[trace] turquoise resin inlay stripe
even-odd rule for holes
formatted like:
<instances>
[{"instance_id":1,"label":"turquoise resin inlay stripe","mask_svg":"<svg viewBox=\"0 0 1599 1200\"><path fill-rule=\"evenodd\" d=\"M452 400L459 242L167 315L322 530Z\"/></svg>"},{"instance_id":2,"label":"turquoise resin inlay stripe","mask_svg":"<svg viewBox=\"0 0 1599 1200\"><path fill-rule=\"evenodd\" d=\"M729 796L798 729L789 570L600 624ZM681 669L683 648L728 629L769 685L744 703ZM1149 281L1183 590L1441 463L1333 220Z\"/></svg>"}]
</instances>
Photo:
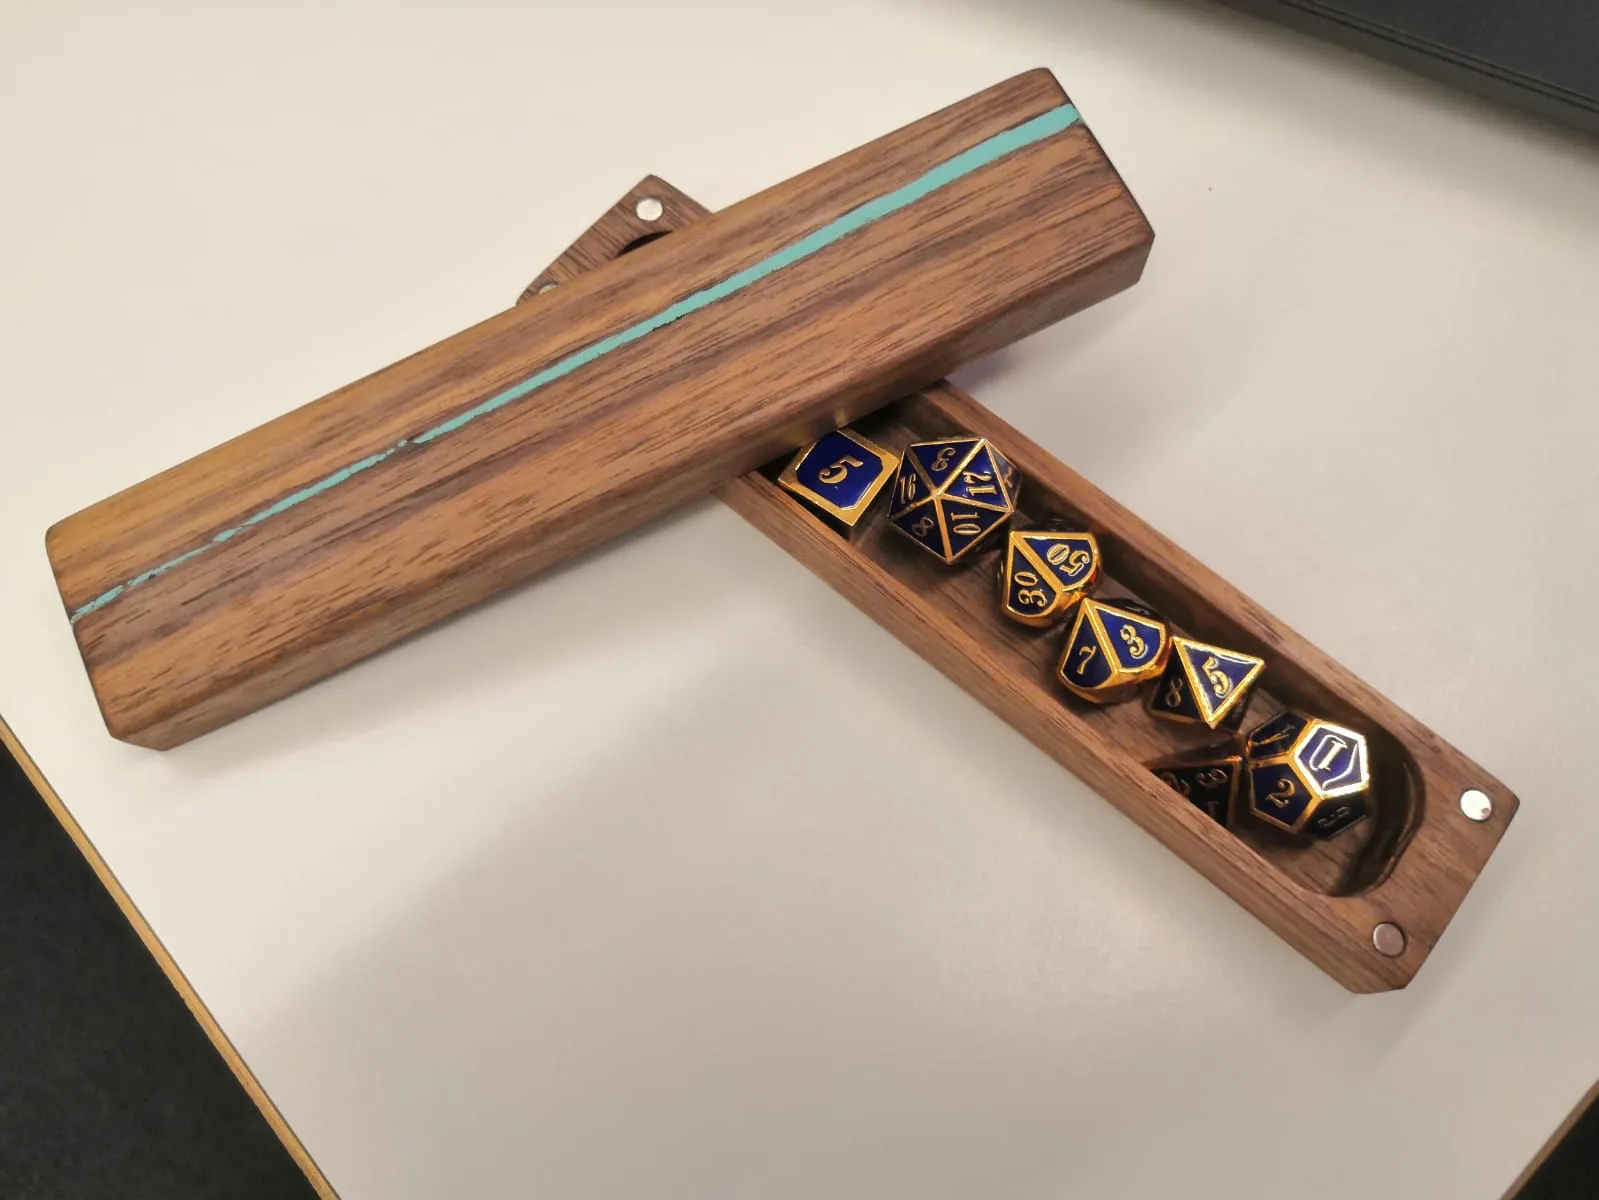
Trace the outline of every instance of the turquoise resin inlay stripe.
<instances>
[{"instance_id":1,"label":"turquoise resin inlay stripe","mask_svg":"<svg viewBox=\"0 0 1599 1200\"><path fill-rule=\"evenodd\" d=\"M904 185L864 203L747 268L678 301L650 317L577 351L441 423L366 457L280 499L206 542L105 591L70 614L73 623L113 602L128 591L158 577L263 522L328 491L409 447L425 445L519 400L615 350L639 340L669 324L732 295L1005 156L1068 128L1080 120L1077 110L1068 103L973 145Z\"/></svg>"}]
</instances>

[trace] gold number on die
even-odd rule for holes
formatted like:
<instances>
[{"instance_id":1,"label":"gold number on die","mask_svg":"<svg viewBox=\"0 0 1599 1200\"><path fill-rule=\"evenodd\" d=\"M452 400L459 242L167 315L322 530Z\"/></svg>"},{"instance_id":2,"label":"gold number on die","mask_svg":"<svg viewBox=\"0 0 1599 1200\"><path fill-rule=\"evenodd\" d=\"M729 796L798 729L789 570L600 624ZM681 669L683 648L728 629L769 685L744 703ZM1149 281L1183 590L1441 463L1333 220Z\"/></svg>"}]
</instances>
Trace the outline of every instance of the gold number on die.
<instances>
[{"instance_id":1,"label":"gold number on die","mask_svg":"<svg viewBox=\"0 0 1599 1200\"><path fill-rule=\"evenodd\" d=\"M817 478L822 484L831 485L843 482L847 475L850 467L860 468L865 464L855 457L846 455L831 465L818 472Z\"/></svg>"},{"instance_id":2,"label":"gold number on die","mask_svg":"<svg viewBox=\"0 0 1599 1200\"><path fill-rule=\"evenodd\" d=\"M1212 691L1218 699L1227 697L1233 687L1233 681L1226 674L1219 670L1219 663L1215 655L1206 657L1200 668L1210 683Z\"/></svg>"},{"instance_id":3,"label":"gold number on die","mask_svg":"<svg viewBox=\"0 0 1599 1200\"><path fill-rule=\"evenodd\" d=\"M1133 659L1140 659L1146 655L1148 648L1147 644L1131 625L1120 625L1119 635L1127 646Z\"/></svg>"}]
</instances>

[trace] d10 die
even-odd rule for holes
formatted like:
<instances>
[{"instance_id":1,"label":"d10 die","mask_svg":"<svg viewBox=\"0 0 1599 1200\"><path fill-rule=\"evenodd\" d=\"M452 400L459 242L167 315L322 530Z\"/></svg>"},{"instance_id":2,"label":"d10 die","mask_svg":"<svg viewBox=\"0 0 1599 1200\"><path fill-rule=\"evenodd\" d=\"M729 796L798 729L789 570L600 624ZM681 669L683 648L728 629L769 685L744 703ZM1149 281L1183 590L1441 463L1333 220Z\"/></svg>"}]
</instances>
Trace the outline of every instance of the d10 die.
<instances>
[{"instance_id":1,"label":"d10 die","mask_svg":"<svg viewBox=\"0 0 1599 1200\"><path fill-rule=\"evenodd\" d=\"M909 445L900 461L890 508L890 523L948 565L957 562L1014 513L1019 483L1016 470L986 439L966 436Z\"/></svg>"},{"instance_id":2,"label":"d10 die","mask_svg":"<svg viewBox=\"0 0 1599 1200\"><path fill-rule=\"evenodd\" d=\"M1046 627L1071 611L1081 598L1091 592L1100 579L1101 559L1097 541L1091 533L1037 530L1011 530L1001 564L1000 585L1002 611L1012 619L1029 626Z\"/></svg>"},{"instance_id":3,"label":"d10 die","mask_svg":"<svg viewBox=\"0 0 1599 1200\"><path fill-rule=\"evenodd\" d=\"M1147 607L1133 600L1085 598L1081 601L1056 673L1060 682L1077 696L1096 703L1110 703L1132 698L1139 686L1163 673L1169 656L1170 640L1167 625Z\"/></svg>"},{"instance_id":4,"label":"d10 die","mask_svg":"<svg viewBox=\"0 0 1599 1200\"><path fill-rule=\"evenodd\" d=\"M1230 747L1220 747L1150 763L1150 769L1171 788L1224 827L1230 826L1234 819L1245 773L1244 759Z\"/></svg>"},{"instance_id":5,"label":"d10 die","mask_svg":"<svg viewBox=\"0 0 1599 1200\"><path fill-rule=\"evenodd\" d=\"M1257 817L1283 830L1328 839L1346 830L1368 815L1371 802L1369 756L1366 740L1360 733L1298 712L1285 711L1252 730L1245 741L1250 809Z\"/></svg>"},{"instance_id":6,"label":"d10 die","mask_svg":"<svg viewBox=\"0 0 1599 1200\"><path fill-rule=\"evenodd\" d=\"M896 466L895 457L853 430L844 428L827 434L811 445L800 450L778 478L779 485L846 529L856 525L891 478Z\"/></svg>"},{"instance_id":7,"label":"d10 die","mask_svg":"<svg viewBox=\"0 0 1599 1200\"><path fill-rule=\"evenodd\" d=\"M1260 658L1178 636L1172 639L1172 652L1165 672L1148 698L1148 708L1151 714L1173 720L1204 724L1210 728L1238 729L1249 701L1250 690L1266 665Z\"/></svg>"}]
</instances>

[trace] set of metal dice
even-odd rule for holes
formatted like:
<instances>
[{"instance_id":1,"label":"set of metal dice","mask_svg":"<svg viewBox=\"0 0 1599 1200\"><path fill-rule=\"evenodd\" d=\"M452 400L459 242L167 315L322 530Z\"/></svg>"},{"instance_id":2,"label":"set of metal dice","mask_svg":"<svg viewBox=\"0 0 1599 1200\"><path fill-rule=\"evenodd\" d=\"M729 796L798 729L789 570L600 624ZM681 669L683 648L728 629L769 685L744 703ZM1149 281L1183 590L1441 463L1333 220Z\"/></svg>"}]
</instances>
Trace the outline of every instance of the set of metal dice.
<instances>
[{"instance_id":1,"label":"set of metal dice","mask_svg":"<svg viewBox=\"0 0 1599 1200\"><path fill-rule=\"evenodd\" d=\"M1159 778L1225 827L1233 825L1245 796L1250 814L1278 829L1327 839L1353 826L1369 812L1369 752L1362 734L1303 713L1283 710L1241 736L1245 713L1266 663L1259 657L1172 633L1166 620L1136 599L1094 596L1104 570L1096 535L1052 523L1036 528L1016 522L1009 530L999 563L999 604L1007 618L1036 629L1071 621L1054 677L1073 695L1097 705L1130 700L1151 683L1144 706L1156 718L1201 725L1227 734L1228 742L1149 763ZM911 444L898 459L852 429L835 430L799 452L779 477L779 484L844 529L854 528L891 480L888 521L902 534L949 566L961 562L1015 514L1021 481L1015 468L986 438L958 436Z\"/></svg>"}]
</instances>

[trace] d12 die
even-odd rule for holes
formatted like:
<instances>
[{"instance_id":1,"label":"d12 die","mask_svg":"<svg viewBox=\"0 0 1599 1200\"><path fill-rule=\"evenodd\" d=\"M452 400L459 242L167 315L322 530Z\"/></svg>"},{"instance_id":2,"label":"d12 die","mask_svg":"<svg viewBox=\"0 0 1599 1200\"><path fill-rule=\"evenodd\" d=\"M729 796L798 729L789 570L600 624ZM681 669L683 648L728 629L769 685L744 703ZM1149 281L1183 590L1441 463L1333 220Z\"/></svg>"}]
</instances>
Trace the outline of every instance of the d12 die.
<instances>
[{"instance_id":1,"label":"d12 die","mask_svg":"<svg viewBox=\"0 0 1599 1200\"><path fill-rule=\"evenodd\" d=\"M1101 559L1097 540L1092 533L1042 530L1011 530L999 573L1002 611L1012 619L1029 626L1046 627L1071 611L1081 598L1091 592L1100 579Z\"/></svg>"},{"instance_id":2,"label":"d12 die","mask_svg":"<svg viewBox=\"0 0 1599 1200\"><path fill-rule=\"evenodd\" d=\"M827 434L798 452L779 477L778 484L847 530L856 525L891 478L896 466L896 458L852 429L843 428Z\"/></svg>"},{"instance_id":3,"label":"d12 die","mask_svg":"<svg viewBox=\"0 0 1599 1200\"><path fill-rule=\"evenodd\" d=\"M1141 685L1163 673L1169 656L1170 640L1167 624L1143 604L1127 599L1108 600L1089 598L1081 600L1057 670L1057 679L1077 696L1099 704L1131 699Z\"/></svg>"},{"instance_id":4,"label":"d12 die","mask_svg":"<svg viewBox=\"0 0 1599 1200\"><path fill-rule=\"evenodd\" d=\"M1371 805L1369 753L1365 737L1361 733L1300 713L1286 710L1251 731L1245 740L1250 808L1257 817L1279 828L1327 840L1367 817Z\"/></svg>"},{"instance_id":5,"label":"d12 die","mask_svg":"<svg viewBox=\"0 0 1599 1200\"><path fill-rule=\"evenodd\" d=\"M1235 816L1245 773L1244 759L1231 747L1217 747L1150 763L1150 768L1160 780L1224 827L1230 826Z\"/></svg>"},{"instance_id":6,"label":"d12 die","mask_svg":"<svg viewBox=\"0 0 1599 1200\"><path fill-rule=\"evenodd\" d=\"M890 523L947 564L954 564L1013 514L1020 482L1015 469L985 438L962 436L909 445L900 461L890 508Z\"/></svg>"},{"instance_id":7,"label":"d12 die","mask_svg":"<svg viewBox=\"0 0 1599 1200\"><path fill-rule=\"evenodd\" d=\"M1174 720L1203 724L1211 728L1239 729L1249 701L1250 692L1265 666L1264 661L1257 657L1177 636L1172 639L1172 652L1165 672L1148 698L1148 709L1152 715Z\"/></svg>"}]
</instances>

